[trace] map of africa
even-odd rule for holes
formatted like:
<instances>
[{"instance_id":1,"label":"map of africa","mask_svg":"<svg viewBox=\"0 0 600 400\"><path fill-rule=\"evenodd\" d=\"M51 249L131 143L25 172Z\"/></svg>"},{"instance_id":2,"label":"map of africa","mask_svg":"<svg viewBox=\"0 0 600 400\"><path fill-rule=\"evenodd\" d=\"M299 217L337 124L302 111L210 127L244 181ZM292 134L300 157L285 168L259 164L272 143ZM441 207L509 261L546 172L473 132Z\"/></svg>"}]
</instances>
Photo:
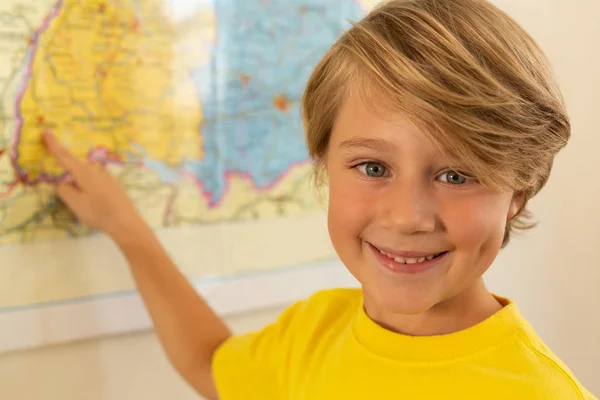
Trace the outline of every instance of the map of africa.
<instances>
[{"instance_id":1,"label":"map of africa","mask_svg":"<svg viewBox=\"0 0 600 400\"><path fill-rule=\"evenodd\" d=\"M304 145L299 108L303 87L313 67L350 21L360 18L373 1L333 0L59 0L4 0L0 6L0 256L0 281L10 283L0 296L0 308L25 306L129 290L134 287L126 271L99 238L80 225L55 195L55 184L65 173L47 153L40 138L45 131L51 131L80 158L103 163L119 180L149 224L161 232L168 247L190 278L238 274L256 268L271 268L332 256L322 218L322 205L309 184L312 172ZM312 255L292 244L299 241L310 244Z\"/></svg>"}]
</instances>

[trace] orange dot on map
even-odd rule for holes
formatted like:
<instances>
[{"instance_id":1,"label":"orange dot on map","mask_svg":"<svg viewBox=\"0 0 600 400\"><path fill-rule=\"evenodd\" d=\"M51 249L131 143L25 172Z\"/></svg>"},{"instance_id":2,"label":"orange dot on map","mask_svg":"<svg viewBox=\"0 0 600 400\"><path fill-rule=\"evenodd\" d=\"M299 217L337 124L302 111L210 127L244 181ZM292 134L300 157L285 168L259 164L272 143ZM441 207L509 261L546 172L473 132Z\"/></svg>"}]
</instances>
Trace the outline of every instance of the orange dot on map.
<instances>
[{"instance_id":1,"label":"orange dot on map","mask_svg":"<svg viewBox=\"0 0 600 400\"><path fill-rule=\"evenodd\" d=\"M39 115L37 118L37 124L40 125L44 124L45 122L45 117L43 115Z\"/></svg>"},{"instance_id":2,"label":"orange dot on map","mask_svg":"<svg viewBox=\"0 0 600 400\"><path fill-rule=\"evenodd\" d=\"M133 18L131 22L131 30L135 32L138 32L140 27L140 23L138 19L137 18Z\"/></svg>"},{"instance_id":3,"label":"orange dot on map","mask_svg":"<svg viewBox=\"0 0 600 400\"><path fill-rule=\"evenodd\" d=\"M250 77L246 74L241 74L240 76L240 80L242 84L242 85L247 86L250 80Z\"/></svg>"},{"instance_id":4,"label":"orange dot on map","mask_svg":"<svg viewBox=\"0 0 600 400\"><path fill-rule=\"evenodd\" d=\"M285 111L289 108L290 104L286 97L283 95L276 95L273 101L275 107L281 111Z\"/></svg>"}]
</instances>

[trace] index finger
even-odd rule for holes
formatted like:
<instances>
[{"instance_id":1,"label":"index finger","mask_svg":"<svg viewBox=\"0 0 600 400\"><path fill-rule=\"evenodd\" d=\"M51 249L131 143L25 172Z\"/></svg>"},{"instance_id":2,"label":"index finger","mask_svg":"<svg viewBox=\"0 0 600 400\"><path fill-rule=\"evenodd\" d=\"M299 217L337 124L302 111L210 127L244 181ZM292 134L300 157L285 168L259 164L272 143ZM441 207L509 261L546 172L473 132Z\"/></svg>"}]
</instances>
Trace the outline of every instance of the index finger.
<instances>
[{"instance_id":1,"label":"index finger","mask_svg":"<svg viewBox=\"0 0 600 400\"><path fill-rule=\"evenodd\" d=\"M77 181L78 176L85 168L85 164L77 158L63 146L53 134L49 132L44 132L43 137L44 141L49 151L59 164L72 174Z\"/></svg>"}]
</instances>

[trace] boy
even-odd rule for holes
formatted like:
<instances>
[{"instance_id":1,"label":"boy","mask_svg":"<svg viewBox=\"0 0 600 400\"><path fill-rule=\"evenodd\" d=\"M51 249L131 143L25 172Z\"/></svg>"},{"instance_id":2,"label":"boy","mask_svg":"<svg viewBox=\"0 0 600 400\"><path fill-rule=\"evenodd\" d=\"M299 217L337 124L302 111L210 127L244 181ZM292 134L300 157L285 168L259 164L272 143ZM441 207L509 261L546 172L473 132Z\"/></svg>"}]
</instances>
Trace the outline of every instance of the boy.
<instances>
[{"instance_id":1,"label":"boy","mask_svg":"<svg viewBox=\"0 0 600 400\"><path fill-rule=\"evenodd\" d=\"M415 0L389 2L378 8L342 36L318 64L307 85L303 105L307 144L320 178L327 178L329 193L328 225L332 242L343 263L361 284L362 290L328 290L292 306L275 323L258 332L236 337L204 302L175 267L123 191L106 172L77 160L50 135L45 137L48 148L73 177L58 187L59 195L83 222L110 235L127 259L166 353L177 370L198 392L211 399L562 399L593 399L557 357L543 343L510 300L490 294L481 278L515 229L528 227L526 205L547 181L555 154L566 145L571 132L568 117L543 55L531 38L506 15L484 0Z\"/></svg>"}]
</instances>

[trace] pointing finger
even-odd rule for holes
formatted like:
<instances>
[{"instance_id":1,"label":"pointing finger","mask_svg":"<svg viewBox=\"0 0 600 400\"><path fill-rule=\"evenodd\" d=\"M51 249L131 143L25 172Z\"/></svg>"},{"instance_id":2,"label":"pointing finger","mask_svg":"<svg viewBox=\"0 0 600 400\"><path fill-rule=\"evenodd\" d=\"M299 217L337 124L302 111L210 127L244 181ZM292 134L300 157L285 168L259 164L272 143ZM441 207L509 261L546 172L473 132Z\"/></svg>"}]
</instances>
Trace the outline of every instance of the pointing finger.
<instances>
[{"instance_id":1,"label":"pointing finger","mask_svg":"<svg viewBox=\"0 0 600 400\"><path fill-rule=\"evenodd\" d=\"M62 166L73 175L76 181L86 167L83 162L78 159L62 145L54 135L46 131L43 136L44 141L49 151L59 163Z\"/></svg>"}]
</instances>

